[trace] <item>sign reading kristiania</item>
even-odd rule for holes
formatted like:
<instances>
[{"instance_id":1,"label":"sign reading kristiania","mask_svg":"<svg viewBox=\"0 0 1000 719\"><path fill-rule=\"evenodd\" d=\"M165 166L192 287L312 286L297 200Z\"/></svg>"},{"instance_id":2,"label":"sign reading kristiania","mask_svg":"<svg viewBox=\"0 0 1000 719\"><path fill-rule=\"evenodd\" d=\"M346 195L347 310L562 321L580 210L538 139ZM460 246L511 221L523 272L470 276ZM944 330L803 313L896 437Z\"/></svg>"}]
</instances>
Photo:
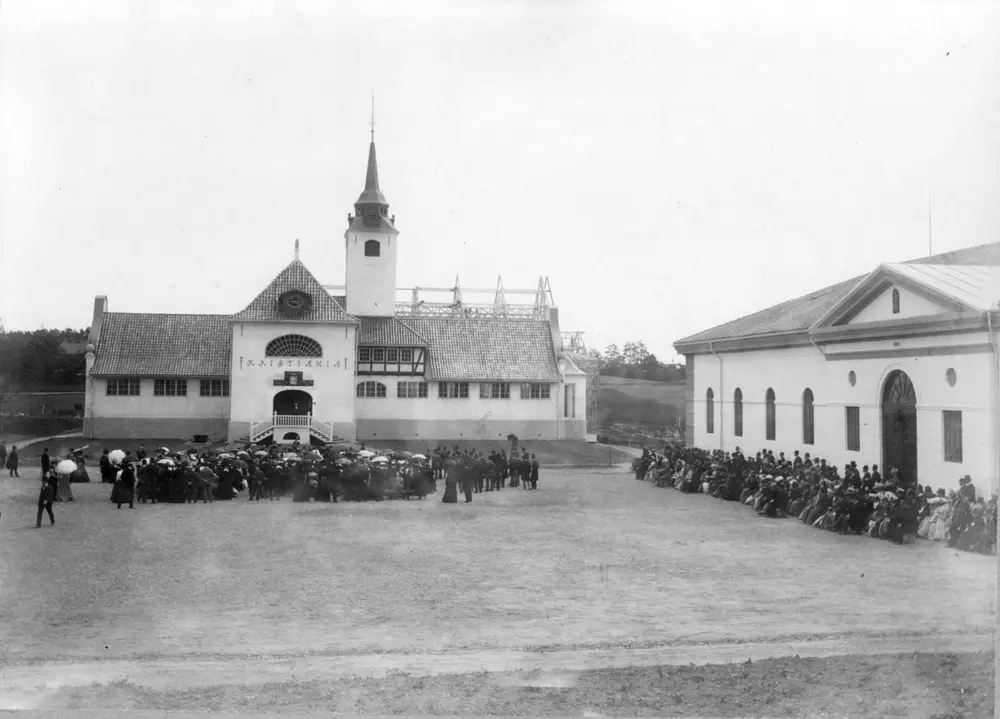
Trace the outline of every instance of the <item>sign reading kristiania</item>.
<instances>
[{"instance_id":1,"label":"sign reading kristiania","mask_svg":"<svg viewBox=\"0 0 1000 719\"><path fill-rule=\"evenodd\" d=\"M240 369L255 368L314 368L318 369L325 368L340 368L342 364L341 360L305 359L246 359L240 356ZM343 359L343 367L347 369L347 359Z\"/></svg>"}]
</instances>

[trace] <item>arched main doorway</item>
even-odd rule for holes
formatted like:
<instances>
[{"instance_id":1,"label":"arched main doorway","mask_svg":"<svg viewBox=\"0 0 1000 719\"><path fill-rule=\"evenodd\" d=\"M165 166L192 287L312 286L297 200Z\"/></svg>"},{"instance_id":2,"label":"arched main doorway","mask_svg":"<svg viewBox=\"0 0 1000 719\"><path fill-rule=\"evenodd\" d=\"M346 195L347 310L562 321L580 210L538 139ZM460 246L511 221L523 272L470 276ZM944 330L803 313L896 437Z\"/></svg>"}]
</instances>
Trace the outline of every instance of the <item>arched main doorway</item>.
<instances>
[{"instance_id":1,"label":"arched main doorway","mask_svg":"<svg viewBox=\"0 0 1000 719\"><path fill-rule=\"evenodd\" d=\"M273 401L273 413L280 415L311 415L313 401L311 395L307 392L300 390L284 390L275 395Z\"/></svg>"},{"instance_id":2,"label":"arched main doorway","mask_svg":"<svg viewBox=\"0 0 1000 719\"><path fill-rule=\"evenodd\" d=\"M901 480L911 487L918 481L917 462L917 427L916 394L911 380L905 372L898 370L889 375L883 389L882 400L883 476L889 477L891 467L898 469Z\"/></svg>"}]
</instances>

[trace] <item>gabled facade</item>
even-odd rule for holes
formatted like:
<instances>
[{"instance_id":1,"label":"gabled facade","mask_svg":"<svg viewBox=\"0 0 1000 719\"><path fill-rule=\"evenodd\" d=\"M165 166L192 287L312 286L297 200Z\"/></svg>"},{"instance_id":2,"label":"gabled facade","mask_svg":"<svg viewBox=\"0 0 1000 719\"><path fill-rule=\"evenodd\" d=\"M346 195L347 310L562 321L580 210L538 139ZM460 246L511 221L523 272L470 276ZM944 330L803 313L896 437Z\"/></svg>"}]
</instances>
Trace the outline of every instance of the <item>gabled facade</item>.
<instances>
[{"instance_id":1,"label":"gabled facade","mask_svg":"<svg viewBox=\"0 0 1000 719\"><path fill-rule=\"evenodd\" d=\"M546 318L448 317L395 317L396 267L399 234L379 184L374 141L369 149L365 188L355 204L345 235L347 295L332 296L299 259L297 242L294 259L245 308L232 315L175 315L108 312L107 297L97 297L87 352L87 395L84 430L87 437L167 439L190 438L266 441L354 439L502 439L513 432L525 439L584 439L586 430L586 376L563 354L556 308L548 307Z\"/></svg>"},{"instance_id":2,"label":"gabled facade","mask_svg":"<svg viewBox=\"0 0 1000 719\"><path fill-rule=\"evenodd\" d=\"M957 488L959 478L969 474L981 490L996 489L999 471L1000 375L996 332L1000 323L1000 242L903 264L883 264L865 276L678 341L674 347L686 356L688 368L687 438L690 444L709 449L784 452L789 458L796 449L841 467L848 462L898 468L903 477L936 487Z\"/></svg>"}]
</instances>

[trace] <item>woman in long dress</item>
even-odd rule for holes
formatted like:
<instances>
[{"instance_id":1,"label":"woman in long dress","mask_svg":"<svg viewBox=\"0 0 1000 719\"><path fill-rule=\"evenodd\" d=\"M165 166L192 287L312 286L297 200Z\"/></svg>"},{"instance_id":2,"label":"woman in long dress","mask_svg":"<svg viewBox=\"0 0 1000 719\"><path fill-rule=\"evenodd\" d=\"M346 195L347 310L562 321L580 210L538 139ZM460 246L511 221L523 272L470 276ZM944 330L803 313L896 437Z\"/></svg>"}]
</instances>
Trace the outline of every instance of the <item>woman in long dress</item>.
<instances>
[{"instance_id":1,"label":"woman in long dress","mask_svg":"<svg viewBox=\"0 0 1000 719\"><path fill-rule=\"evenodd\" d=\"M57 473L57 479L56 502L70 502L75 500L70 486L70 474Z\"/></svg>"},{"instance_id":2,"label":"woman in long dress","mask_svg":"<svg viewBox=\"0 0 1000 719\"><path fill-rule=\"evenodd\" d=\"M81 451L78 450L68 457L77 464L77 469L71 474L71 483L89 483L90 481L89 475L86 469L85 459Z\"/></svg>"},{"instance_id":3,"label":"woman in long dress","mask_svg":"<svg viewBox=\"0 0 1000 719\"><path fill-rule=\"evenodd\" d=\"M449 470L445 480L445 489L442 501L444 503L457 503L457 495L456 468L452 467Z\"/></svg>"}]
</instances>

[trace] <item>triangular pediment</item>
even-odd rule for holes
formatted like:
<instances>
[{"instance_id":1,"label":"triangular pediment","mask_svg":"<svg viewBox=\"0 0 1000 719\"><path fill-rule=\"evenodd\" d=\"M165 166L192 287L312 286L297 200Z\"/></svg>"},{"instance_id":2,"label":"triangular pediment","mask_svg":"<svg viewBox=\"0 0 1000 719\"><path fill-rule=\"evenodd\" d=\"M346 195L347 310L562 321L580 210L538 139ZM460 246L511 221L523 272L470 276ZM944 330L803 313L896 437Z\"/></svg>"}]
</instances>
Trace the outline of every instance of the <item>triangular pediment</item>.
<instances>
[{"instance_id":1,"label":"triangular pediment","mask_svg":"<svg viewBox=\"0 0 1000 719\"><path fill-rule=\"evenodd\" d=\"M908 265L891 265L883 264L862 280L811 326L811 331L828 328L879 324L971 312L978 313L983 311L946 283L938 282L925 266L914 270Z\"/></svg>"},{"instance_id":2,"label":"triangular pediment","mask_svg":"<svg viewBox=\"0 0 1000 719\"><path fill-rule=\"evenodd\" d=\"M346 312L328 293L301 261L295 259L244 309L230 318L235 321L272 322L294 321L354 324L359 321Z\"/></svg>"}]
</instances>

